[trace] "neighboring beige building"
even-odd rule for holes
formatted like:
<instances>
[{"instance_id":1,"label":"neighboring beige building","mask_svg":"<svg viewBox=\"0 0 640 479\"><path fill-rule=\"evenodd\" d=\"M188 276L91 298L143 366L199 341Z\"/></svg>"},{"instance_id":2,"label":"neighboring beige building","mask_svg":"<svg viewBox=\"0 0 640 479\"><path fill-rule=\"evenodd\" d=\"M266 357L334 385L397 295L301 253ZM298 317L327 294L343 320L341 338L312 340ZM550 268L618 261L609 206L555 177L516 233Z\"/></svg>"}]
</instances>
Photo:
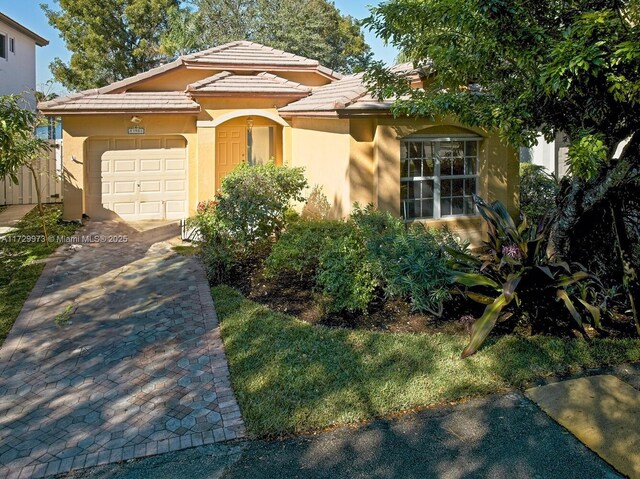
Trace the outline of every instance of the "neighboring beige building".
<instances>
[{"instance_id":1,"label":"neighboring beige building","mask_svg":"<svg viewBox=\"0 0 640 479\"><path fill-rule=\"evenodd\" d=\"M101 88L64 97L38 105L46 115L62 115L64 128L65 218L78 221L84 213L93 218L121 217L126 220L159 219L182 219L194 213L198 202L213 198L223 177L241 162L259 163L273 159L279 164L305 167L310 185L320 185L332 204L335 216L348 216L354 203L371 204L411 220L424 221L435 226L445 224L477 242L481 235L482 224L471 201L472 193L504 202L514 214L518 209L518 152L501 144L496 136L477 129L468 129L447 120L435 122L424 119L394 118L390 113L390 102L380 102L369 96L361 75L342 76L312 60L243 40L182 57L169 64ZM409 65L396 67L419 86L423 80Z\"/></svg>"},{"instance_id":2,"label":"neighboring beige building","mask_svg":"<svg viewBox=\"0 0 640 479\"><path fill-rule=\"evenodd\" d=\"M23 92L35 90L36 86L36 46L46 46L49 42L43 38L9 17L0 12L0 95L19 94Z\"/></svg>"}]
</instances>

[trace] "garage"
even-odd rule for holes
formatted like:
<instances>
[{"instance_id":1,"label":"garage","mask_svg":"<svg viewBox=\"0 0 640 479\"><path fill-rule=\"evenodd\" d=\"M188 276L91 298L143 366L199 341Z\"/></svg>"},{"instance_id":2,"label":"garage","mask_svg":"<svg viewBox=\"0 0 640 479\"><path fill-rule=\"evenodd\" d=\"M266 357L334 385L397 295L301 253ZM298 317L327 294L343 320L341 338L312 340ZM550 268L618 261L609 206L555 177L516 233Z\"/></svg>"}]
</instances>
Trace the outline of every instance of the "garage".
<instances>
[{"instance_id":1,"label":"garage","mask_svg":"<svg viewBox=\"0 0 640 479\"><path fill-rule=\"evenodd\" d=\"M113 218L114 214L127 221L183 219L187 217L187 151L185 138L172 136L151 138L94 138L89 140L87 148L88 163L86 172L88 189L86 211L89 216L98 219Z\"/></svg>"}]
</instances>

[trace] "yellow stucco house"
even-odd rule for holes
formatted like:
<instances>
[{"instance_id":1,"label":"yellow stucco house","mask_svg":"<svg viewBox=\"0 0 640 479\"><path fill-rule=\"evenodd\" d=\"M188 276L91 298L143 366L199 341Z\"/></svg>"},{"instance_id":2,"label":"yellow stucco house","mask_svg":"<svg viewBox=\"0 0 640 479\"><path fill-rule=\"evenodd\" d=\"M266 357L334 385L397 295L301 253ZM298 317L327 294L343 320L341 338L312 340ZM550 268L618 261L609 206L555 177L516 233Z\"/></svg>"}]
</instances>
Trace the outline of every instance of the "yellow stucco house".
<instances>
[{"instance_id":1,"label":"yellow stucco house","mask_svg":"<svg viewBox=\"0 0 640 479\"><path fill-rule=\"evenodd\" d=\"M391 103L374 99L368 93L361 74L345 76L322 66L317 61L242 40L181 57L166 65L95 90L86 91L38 104L43 114L63 117L64 218L77 221L84 213L95 220L118 216L125 220L182 219L194 213L198 202L213 198L222 178L241 162L258 163L274 159L279 164L305 167L310 185L321 185L337 216L347 216L355 202L374 205L410 220L425 221L434 225L445 224L477 242L483 227L471 200L472 193L504 202L514 214L518 206L518 159L516 151L501 144L497 137L475 129L467 129L453 123L392 117L389 110ZM401 68L419 88L422 78L407 65Z\"/></svg>"}]
</instances>

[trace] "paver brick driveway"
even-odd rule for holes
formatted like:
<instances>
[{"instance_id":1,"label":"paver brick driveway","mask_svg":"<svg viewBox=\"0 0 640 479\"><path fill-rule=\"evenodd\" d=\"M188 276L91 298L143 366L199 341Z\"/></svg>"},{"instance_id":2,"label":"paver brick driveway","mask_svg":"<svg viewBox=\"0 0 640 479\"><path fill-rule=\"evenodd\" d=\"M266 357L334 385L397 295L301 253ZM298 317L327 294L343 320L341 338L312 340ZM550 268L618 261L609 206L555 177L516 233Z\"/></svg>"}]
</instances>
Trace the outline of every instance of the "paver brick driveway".
<instances>
[{"instance_id":1,"label":"paver brick driveway","mask_svg":"<svg viewBox=\"0 0 640 479\"><path fill-rule=\"evenodd\" d=\"M167 243L157 243L120 222L93 223L78 231L79 235L129 235L128 243L93 243L71 248L67 247L48 265L0 351L0 477L37 477L240 437L244 435L244 426L230 384L228 371L213 305L202 267L197 259L177 255ZM68 325L58 325L53 319L67 311L72 313Z\"/></svg>"}]
</instances>

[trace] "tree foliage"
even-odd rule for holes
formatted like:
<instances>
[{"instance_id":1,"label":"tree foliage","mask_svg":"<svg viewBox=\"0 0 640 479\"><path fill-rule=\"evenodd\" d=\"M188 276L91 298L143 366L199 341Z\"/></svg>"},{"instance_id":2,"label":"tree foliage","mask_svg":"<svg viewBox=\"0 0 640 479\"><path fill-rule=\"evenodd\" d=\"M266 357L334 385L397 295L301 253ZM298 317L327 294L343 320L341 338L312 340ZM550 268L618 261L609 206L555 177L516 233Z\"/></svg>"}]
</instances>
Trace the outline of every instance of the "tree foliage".
<instances>
[{"instance_id":1,"label":"tree foliage","mask_svg":"<svg viewBox=\"0 0 640 479\"><path fill-rule=\"evenodd\" d=\"M200 50L237 40L249 40L318 60L323 64L336 70L347 72L362 70L371 62L372 54L364 39L359 21L341 14L332 2L325 0L193 0L194 9L184 8L170 17L171 27L164 37L163 44L166 51L175 54Z\"/></svg>"},{"instance_id":2,"label":"tree foliage","mask_svg":"<svg viewBox=\"0 0 640 479\"><path fill-rule=\"evenodd\" d=\"M70 90L79 90L99 87L136 74L157 66L168 58L160 49L160 39L167 29L169 16L179 5L179 0L56 0L60 9L54 9L45 4L41 5L51 25L58 30L68 49L72 54L68 64L57 58L51 63L50 67L55 79Z\"/></svg>"},{"instance_id":3,"label":"tree foliage","mask_svg":"<svg viewBox=\"0 0 640 479\"><path fill-rule=\"evenodd\" d=\"M0 177L8 177L13 183L18 184L18 172L21 167L26 167L31 174L35 185L38 207L42 221L43 231L47 242L48 240L44 207L42 203L40 181L41 172L39 165L41 160L46 157L50 149L49 143L45 140L38 138L35 133L35 128L44 120L37 113L28 108L28 102L24 97L28 94L26 92L21 96L14 95L0 96Z\"/></svg>"},{"instance_id":4,"label":"tree foliage","mask_svg":"<svg viewBox=\"0 0 640 479\"><path fill-rule=\"evenodd\" d=\"M397 46L406 57L423 68L429 79L424 89L412 90L407 82L377 65L368 77L377 96L402 98L393 107L397 115L428 116L452 115L465 124L498 131L511 146L532 145L541 133L550 141L561 131L569 136L569 166L573 176L563 182L558 201L559 211L552 233L555 252L569 258L587 262L596 255L588 243L594 235L594 218L599 236L610 235L608 264L624 277L632 307L640 292L637 273L632 263L632 249L640 234L636 199L640 193L640 77L640 3L636 0L539 0L389 0L372 9L372 16L365 22L384 39ZM619 143L632 137L619 159L614 154Z\"/></svg>"}]
</instances>

